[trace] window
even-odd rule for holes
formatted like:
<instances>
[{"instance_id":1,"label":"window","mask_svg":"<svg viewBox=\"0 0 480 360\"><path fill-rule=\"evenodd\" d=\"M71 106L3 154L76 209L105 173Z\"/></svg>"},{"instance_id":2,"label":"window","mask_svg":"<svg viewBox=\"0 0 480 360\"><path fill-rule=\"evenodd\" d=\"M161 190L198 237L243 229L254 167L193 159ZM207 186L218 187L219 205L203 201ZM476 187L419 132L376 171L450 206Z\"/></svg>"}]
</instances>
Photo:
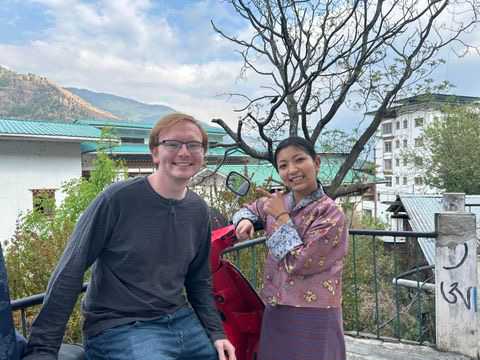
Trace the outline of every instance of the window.
<instances>
[{"instance_id":1,"label":"window","mask_svg":"<svg viewBox=\"0 0 480 360\"><path fill-rule=\"evenodd\" d=\"M415 180L415 185L418 186L424 185L423 184L423 178L421 177L415 177L414 182Z\"/></svg>"},{"instance_id":2,"label":"window","mask_svg":"<svg viewBox=\"0 0 480 360\"><path fill-rule=\"evenodd\" d=\"M47 215L52 214L55 207L55 189L32 189L33 210Z\"/></svg>"},{"instance_id":3,"label":"window","mask_svg":"<svg viewBox=\"0 0 480 360\"><path fill-rule=\"evenodd\" d=\"M404 120L403 121L403 129L407 129L408 127L408 120L406 119Z\"/></svg>"},{"instance_id":4,"label":"window","mask_svg":"<svg viewBox=\"0 0 480 360\"><path fill-rule=\"evenodd\" d=\"M422 118L415 118L415 127L419 127L423 126L424 119Z\"/></svg>"},{"instance_id":5,"label":"window","mask_svg":"<svg viewBox=\"0 0 480 360\"><path fill-rule=\"evenodd\" d=\"M382 126L382 134L384 135L388 134L392 134L392 123L390 122L388 123L384 123Z\"/></svg>"},{"instance_id":6,"label":"window","mask_svg":"<svg viewBox=\"0 0 480 360\"><path fill-rule=\"evenodd\" d=\"M390 187L392 186L392 177L390 176L386 176L385 179L385 186Z\"/></svg>"},{"instance_id":7,"label":"window","mask_svg":"<svg viewBox=\"0 0 480 360\"><path fill-rule=\"evenodd\" d=\"M400 148L400 140L397 139L395 142L395 146L397 149Z\"/></svg>"},{"instance_id":8,"label":"window","mask_svg":"<svg viewBox=\"0 0 480 360\"><path fill-rule=\"evenodd\" d=\"M401 159L397 158L395 160L395 166L398 167L400 166L400 160Z\"/></svg>"},{"instance_id":9,"label":"window","mask_svg":"<svg viewBox=\"0 0 480 360\"><path fill-rule=\"evenodd\" d=\"M403 177L403 185L407 185L407 177Z\"/></svg>"},{"instance_id":10,"label":"window","mask_svg":"<svg viewBox=\"0 0 480 360\"><path fill-rule=\"evenodd\" d=\"M396 130L399 130L400 128L400 121L396 121Z\"/></svg>"},{"instance_id":11,"label":"window","mask_svg":"<svg viewBox=\"0 0 480 360\"><path fill-rule=\"evenodd\" d=\"M419 147L423 146L423 138L419 137L420 138L416 138L415 141L415 147Z\"/></svg>"},{"instance_id":12,"label":"window","mask_svg":"<svg viewBox=\"0 0 480 360\"><path fill-rule=\"evenodd\" d=\"M409 140L405 139L403 141L403 147L406 148L408 147L408 141Z\"/></svg>"},{"instance_id":13,"label":"window","mask_svg":"<svg viewBox=\"0 0 480 360\"><path fill-rule=\"evenodd\" d=\"M404 157L402 162L403 164L403 166L407 166L408 160L407 162L407 158Z\"/></svg>"},{"instance_id":14,"label":"window","mask_svg":"<svg viewBox=\"0 0 480 360\"><path fill-rule=\"evenodd\" d=\"M385 159L384 162L384 171L391 171L392 169L392 160L390 159Z\"/></svg>"},{"instance_id":15,"label":"window","mask_svg":"<svg viewBox=\"0 0 480 360\"><path fill-rule=\"evenodd\" d=\"M385 141L384 144L384 152L387 153L391 153L392 151L392 142L390 141Z\"/></svg>"},{"instance_id":16,"label":"window","mask_svg":"<svg viewBox=\"0 0 480 360\"><path fill-rule=\"evenodd\" d=\"M399 185L400 183L400 177L398 176L396 176L395 181L396 185Z\"/></svg>"},{"instance_id":17,"label":"window","mask_svg":"<svg viewBox=\"0 0 480 360\"><path fill-rule=\"evenodd\" d=\"M419 157L415 157L415 165L418 166L422 166L423 164L423 158Z\"/></svg>"}]
</instances>

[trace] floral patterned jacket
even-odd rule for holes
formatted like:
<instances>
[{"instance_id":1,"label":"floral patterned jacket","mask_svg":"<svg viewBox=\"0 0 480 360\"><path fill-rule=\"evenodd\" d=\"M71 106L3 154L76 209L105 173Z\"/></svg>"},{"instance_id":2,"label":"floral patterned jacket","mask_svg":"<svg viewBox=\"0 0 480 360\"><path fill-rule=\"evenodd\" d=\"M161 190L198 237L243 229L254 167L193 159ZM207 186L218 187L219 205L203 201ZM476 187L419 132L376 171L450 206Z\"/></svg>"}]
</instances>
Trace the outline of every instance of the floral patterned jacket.
<instances>
[{"instance_id":1,"label":"floral patterned jacket","mask_svg":"<svg viewBox=\"0 0 480 360\"><path fill-rule=\"evenodd\" d=\"M334 201L324 194L320 186L316 191L295 205L292 192L284 196L285 206L291 218L289 223L279 226L273 217L266 214L263 209L264 199L260 199L238 211L233 218L235 226L243 219L263 222L268 237L267 244L269 250L264 271L264 285L261 294L266 303L273 305L279 304L300 307L313 307L318 308L341 307L342 295L342 280L343 260L347 253L348 243L348 230L346 218Z\"/></svg>"}]
</instances>

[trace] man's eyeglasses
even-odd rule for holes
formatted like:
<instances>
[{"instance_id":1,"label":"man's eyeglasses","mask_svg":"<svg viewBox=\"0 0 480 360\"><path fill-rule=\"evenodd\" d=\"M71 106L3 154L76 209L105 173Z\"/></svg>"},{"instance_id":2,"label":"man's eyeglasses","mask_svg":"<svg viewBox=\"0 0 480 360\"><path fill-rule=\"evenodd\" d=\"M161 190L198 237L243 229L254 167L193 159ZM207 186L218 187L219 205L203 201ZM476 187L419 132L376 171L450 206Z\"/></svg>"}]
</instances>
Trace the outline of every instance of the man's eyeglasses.
<instances>
[{"instance_id":1,"label":"man's eyeglasses","mask_svg":"<svg viewBox=\"0 0 480 360\"><path fill-rule=\"evenodd\" d=\"M203 144L200 142L196 141L184 142L176 140L161 140L163 141L159 141L157 145L161 145L165 147L166 150L173 152L178 152L181 148L183 144L185 144L187 148L187 150L191 152L192 153L199 153L203 151Z\"/></svg>"}]
</instances>

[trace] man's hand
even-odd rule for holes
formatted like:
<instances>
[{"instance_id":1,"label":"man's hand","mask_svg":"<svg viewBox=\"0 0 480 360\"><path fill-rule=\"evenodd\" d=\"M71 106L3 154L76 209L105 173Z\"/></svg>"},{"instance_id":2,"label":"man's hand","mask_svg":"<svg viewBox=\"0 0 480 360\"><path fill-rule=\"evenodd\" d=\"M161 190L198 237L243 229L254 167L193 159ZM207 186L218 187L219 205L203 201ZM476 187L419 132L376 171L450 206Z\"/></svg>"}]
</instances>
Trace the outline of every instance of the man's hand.
<instances>
[{"instance_id":1,"label":"man's hand","mask_svg":"<svg viewBox=\"0 0 480 360\"><path fill-rule=\"evenodd\" d=\"M230 342L229 340L225 339L219 339L214 342L214 345L218 353L218 359L221 360L236 360L235 352L235 348L234 347Z\"/></svg>"}]
</instances>

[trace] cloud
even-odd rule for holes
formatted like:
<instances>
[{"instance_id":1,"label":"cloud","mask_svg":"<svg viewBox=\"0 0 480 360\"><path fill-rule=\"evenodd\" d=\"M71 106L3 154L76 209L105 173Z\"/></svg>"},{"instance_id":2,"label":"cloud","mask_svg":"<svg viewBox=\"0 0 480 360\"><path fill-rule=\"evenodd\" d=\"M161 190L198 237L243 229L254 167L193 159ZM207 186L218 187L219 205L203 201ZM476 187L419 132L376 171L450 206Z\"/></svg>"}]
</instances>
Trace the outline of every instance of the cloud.
<instances>
[{"instance_id":1,"label":"cloud","mask_svg":"<svg viewBox=\"0 0 480 360\"><path fill-rule=\"evenodd\" d=\"M213 31L210 23L211 19L228 33L249 40L252 31L241 17L232 13L224 1L208 0L160 1L150 0L21 0L22 8L30 5L48 21L41 22L43 27L34 36L21 41L0 43L0 64L4 64L18 72L30 72L45 76L60 85L87 88L92 90L111 93L147 102L164 104L179 110L191 113L204 121L220 116L233 126L239 115L232 110L241 106L241 99L218 95L231 92L244 93L252 98L267 91L258 86L268 81L250 72L245 80L239 79L241 60L234 50L234 46ZM466 71L465 62L452 60L447 71L460 79L470 79L462 76ZM480 85L474 82L468 89L470 95L480 95ZM479 58L472 55L468 57L468 64L478 64ZM5 6L15 7L19 0L8 0ZM459 93L463 92L461 83L449 78L452 82L457 83ZM19 13L12 15L12 19L24 16ZM480 32L471 34L479 40ZM467 66L471 76L473 66ZM22 29L25 33L30 29Z\"/></svg>"},{"instance_id":2,"label":"cloud","mask_svg":"<svg viewBox=\"0 0 480 360\"><path fill-rule=\"evenodd\" d=\"M82 87L97 91L107 92L152 103L163 103L179 110L188 111L205 121L215 117L222 117L233 125L238 117L232 110L236 105L217 95L230 91L239 84L237 80L241 64L239 59L232 56L233 50L227 42L219 40L209 24L212 12L225 23L228 11L214 1L203 1L161 11L153 0L110 0L92 1L70 0L32 0L36 6L42 6L45 16L50 18L49 27L43 29L42 39L13 44L0 44L0 62L18 72L30 72L45 76L60 85Z\"/></svg>"}]
</instances>

